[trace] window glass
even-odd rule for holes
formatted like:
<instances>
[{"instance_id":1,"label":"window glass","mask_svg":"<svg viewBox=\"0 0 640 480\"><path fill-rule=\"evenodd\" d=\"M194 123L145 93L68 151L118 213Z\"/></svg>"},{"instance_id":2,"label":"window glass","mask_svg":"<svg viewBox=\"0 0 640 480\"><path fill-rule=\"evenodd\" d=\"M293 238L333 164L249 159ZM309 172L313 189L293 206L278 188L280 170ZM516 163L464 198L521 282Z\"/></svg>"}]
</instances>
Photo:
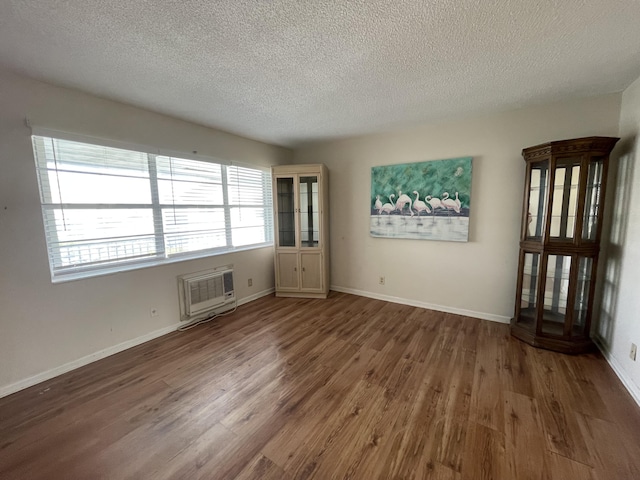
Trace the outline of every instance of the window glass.
<instances>
[{"instance_id":1,"label":"window glass","mask_svg":"<svg viewBox=\"0 0 640 480\"><path fill-rule=\"evenodd\" d=\"M239 247L262 246L273 242L271 183L269 171L180 158L43 136L34 135L32 139L40 189L43 217L52 277L55 282L166 262L186 255L190 258L231 251Z\"/></svg>"}]
</instances>

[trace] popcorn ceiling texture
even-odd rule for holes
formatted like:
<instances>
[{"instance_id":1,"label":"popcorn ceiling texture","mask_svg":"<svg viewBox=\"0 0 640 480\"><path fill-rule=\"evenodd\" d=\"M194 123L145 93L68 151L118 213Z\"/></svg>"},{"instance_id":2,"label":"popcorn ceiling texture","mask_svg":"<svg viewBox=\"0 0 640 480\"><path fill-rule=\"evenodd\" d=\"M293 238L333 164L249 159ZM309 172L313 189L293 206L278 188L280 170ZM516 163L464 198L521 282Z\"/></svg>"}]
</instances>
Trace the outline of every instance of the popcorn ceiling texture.
<instances>
[{"instance_id":1,"label":"popcorn ceiling texture","mask_svg":"<svg viewBox=\"0 0 640 480\"><path fill-rule=\"evenodd\" d=\"M56 84L63 85L271 143L292 146L320 140L382 131L433 121L500 110L561 99L621 91L640 75L640 0L583 0L261 0L179 0L165 1L121 0L3 0L0 4L0 66Z\"/></svg>"}]
</instances>

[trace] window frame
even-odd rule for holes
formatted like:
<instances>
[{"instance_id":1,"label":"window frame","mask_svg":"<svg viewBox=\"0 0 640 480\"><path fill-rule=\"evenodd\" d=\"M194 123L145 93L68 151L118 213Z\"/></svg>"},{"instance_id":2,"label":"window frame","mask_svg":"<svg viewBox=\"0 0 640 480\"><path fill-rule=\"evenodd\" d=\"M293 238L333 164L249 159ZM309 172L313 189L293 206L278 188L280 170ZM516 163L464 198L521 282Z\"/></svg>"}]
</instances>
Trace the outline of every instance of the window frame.
<instances>
[{"instance_id":1,"label":"window frame","mask_svg":"<svg viewBox=\"0 0 640 480\"><path fill-rule=\"evenodd\" d=\"M274 247L274 230L270 167L223 160L213 157L201 155L194 151L190 154L129 143L35 127L33 127L31 139L43 222L43 228L52 283L59 283L127 271L255 249ZM151 203L131 204L120 203L111 205L102 203L67 204L61 202L54 202L52 198L44 198L51 189L44 184L49 182L48 175L41 175L43 168L36 151L35 137L44 137L136 152L146 155L146 160L149 173L147 180L151 191ZM176 204L160 203L159 186L156 161L157 157L171 157L175 159L218 164L222 173L221 186L223 194L223 204L189 205L180 205L179 208L221 208L224 213L224 231L225 245L199 250L168 254L165 241L166 230L163 226L163 208L177 208ZM151 209L153 221L153 235L156 245L156 253L137 259L133 258L109 260L98 264L85 263L67 267L59 267L54 262L61 257L61 250L57 244L57 229L47 229L48 221L47 216L57 208L102 209L113 207L120 209ZM228 182L228 169L233 167L253 170L262 173L262 205L254 204L247 205L229 203L229 190L236 185ZM264 209L264 242L238 246L233 246L233 227L231 219L231 210L245 208Z\"/></svg>"}]
</instances>

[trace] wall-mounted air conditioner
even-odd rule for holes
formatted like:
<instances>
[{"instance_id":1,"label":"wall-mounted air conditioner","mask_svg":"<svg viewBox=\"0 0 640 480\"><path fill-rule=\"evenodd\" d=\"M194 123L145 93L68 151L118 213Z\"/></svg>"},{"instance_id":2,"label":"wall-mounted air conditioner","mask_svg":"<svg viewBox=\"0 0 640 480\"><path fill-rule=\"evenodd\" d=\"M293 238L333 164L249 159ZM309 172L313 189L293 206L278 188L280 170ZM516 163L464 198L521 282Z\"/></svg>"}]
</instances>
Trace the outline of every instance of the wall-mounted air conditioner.
<instances>
[{"instance_id":1,"label":"wall-mounted air conditioner","mask_svg":"<svg viewBox=\"0 0 640 480\"><path fill-rule=\"evenodd\" d=\"M212 313L219 313L233 307L236 299L234 291L233 270L231 266L226 266L207 271L184 275L178 277L178 284L180 304L181 321L193 320L197 318L202 318Z\"/></svg>"}]
</instances>

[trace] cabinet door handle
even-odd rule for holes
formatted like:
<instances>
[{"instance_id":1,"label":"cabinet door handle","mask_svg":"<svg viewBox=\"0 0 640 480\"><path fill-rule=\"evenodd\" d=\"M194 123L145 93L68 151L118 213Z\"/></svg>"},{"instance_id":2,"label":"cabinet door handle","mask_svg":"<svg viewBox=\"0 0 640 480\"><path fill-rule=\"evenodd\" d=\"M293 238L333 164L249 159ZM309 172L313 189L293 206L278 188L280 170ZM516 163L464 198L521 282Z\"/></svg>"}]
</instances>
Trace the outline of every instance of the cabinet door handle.
<instances>
[{"instance_id":1,"label":"cabinet door handle","mask_svg":"<svg viewBox=\"0 0 640 480\"><path fill-rule=\"evenodd\" d=\"M305 272L305 267L304 268L303 266L302 271Z\"/></svg>"},{"instance_id":2,"label":"cabinet door handle","mask_svg":"<svg viewBox=\"0 0 640 480\"><path fill-rule=\"evenodd\" d=\"M297 267L294 267L294 271L298 272L297 271Z\"/></svg>"}]
</instances>

